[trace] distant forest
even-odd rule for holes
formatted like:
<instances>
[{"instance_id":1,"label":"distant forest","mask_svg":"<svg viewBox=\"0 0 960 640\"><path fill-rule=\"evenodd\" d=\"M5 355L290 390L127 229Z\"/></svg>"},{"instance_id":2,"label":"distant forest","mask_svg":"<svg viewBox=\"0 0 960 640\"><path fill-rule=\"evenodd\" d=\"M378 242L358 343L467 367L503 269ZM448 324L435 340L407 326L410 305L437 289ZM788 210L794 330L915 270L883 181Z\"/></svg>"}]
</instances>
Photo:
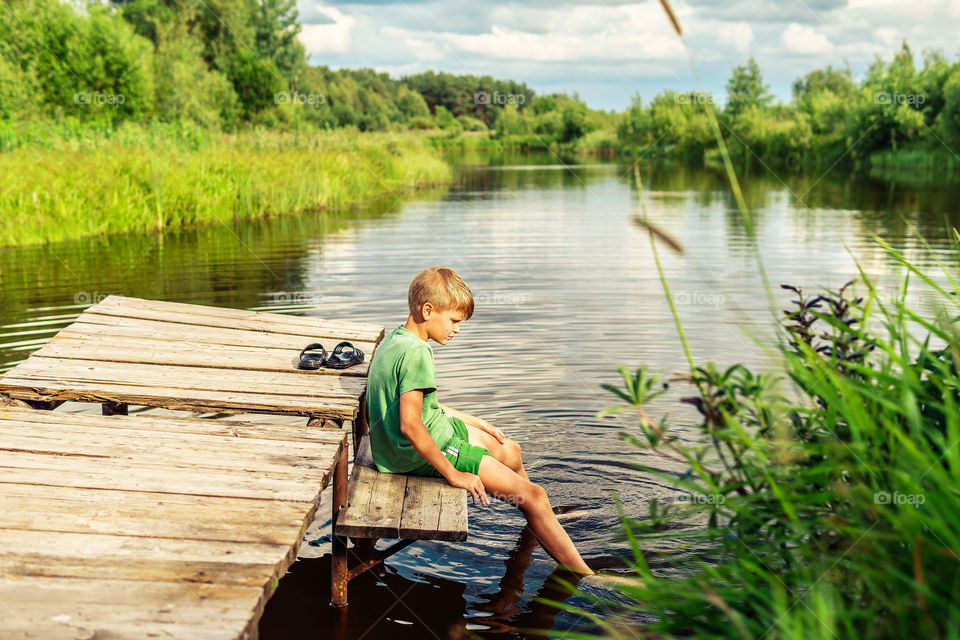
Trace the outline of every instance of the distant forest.
<instances>
[{"instance_id":1,"label":"distant forest","mask_svg":"<svg viewBox=\"0 0 960 640\"><path fill-rule=\"evenodd\" d=\"M866 159L959 165L954 149L960 151L960 62L947 60L940 52L926 52L920 67L906 42L889 63L877 58L862 79L856 80L849 69L822 68L795 80L791 103L777 104L765 85L755 59L733 69L723 97L665 90L647 102L637 95L629 108L620 113L591 109L575 94L538 95L523 82L429 71L396 79L369 69L352 70L310 65L298 36L300 29L295 0L211 0L200 4L182 0L116 0L75 5L61 0L6 0L0 4L0 127L12 132L26 123L54 122L58 125L112 127L122 123L184 123L208 130L230 132L252 127L325 129L353 127L360 131L425 130L437 132L448 141L464 133L485 134L483 145L523 148L552 148L637 155L707 156L716 145L704 107L716 108L724 135L736 157L780 164Z\"/></svg>"}]
</instances>

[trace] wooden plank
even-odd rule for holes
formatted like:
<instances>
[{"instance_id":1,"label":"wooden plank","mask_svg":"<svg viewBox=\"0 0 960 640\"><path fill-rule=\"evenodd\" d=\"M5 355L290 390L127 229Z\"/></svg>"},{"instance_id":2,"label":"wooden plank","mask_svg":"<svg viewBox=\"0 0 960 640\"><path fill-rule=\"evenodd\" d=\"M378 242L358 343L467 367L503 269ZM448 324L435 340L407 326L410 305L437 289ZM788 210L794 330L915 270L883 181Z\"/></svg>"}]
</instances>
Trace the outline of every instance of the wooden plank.
<instances>
[{"instance_id":1,"label":"wooden plank","mask_svg":"<svg viewBox=\"0 0 960 640\"><path fill-rule=\"evenodd\" d=\"M161 416L139 413L127 418L113 418L105 421L101 416L76 413L52 412L42 412L9 408L0 408L0 420L14 420L20 423L55 424L66 425L93 426L105 429L132 429L162 433L200 434L259 440L272 440L305 444L329 444L338 442L341 436L333 432L300 426L283 424L279 425L220 419L193 418L174 416Z\"/></svg>"},{"instance_id":2,"label":"wooden plank","mask_svg":"<svg viewBox=\"0 0 960 640\"><path fill-rule=\"evenodd\" d=\"M225 471L216 469L199 469L171 460L168 464L149 462L136 462L98 458L79 458L21 453L8 453L0 461L0 483L16 483L96 489L125 490L271 500L282 502L318 502L316 486L320 484L315 473L290 472L286 474L270 472Z\"/></svg>"},{"instance_id":3,"label":"wooden plank","mask_svg":"<svg viewBox=\"0 0 960 640\"><path fill-rule=\"evenodd\" d=\"M169 537L187 540L213 540L229 542L299 545L302 538L301 525L312 515L313 505L301 502L287 502L127 491L113 491L17 484L0 484L0 498L5 506L0 518L0 526L9 529L19 529L39 532L92 533L132 536Z\"/></svg>"},{"instance_id":4,"label":"wooden plank","mask_svg":"<svg viewBox=\"0 0 960 640\"><path fill-rule=\"evenodd\" d=\"M322 367L316 370L302 370L296 368L302 348L306 346L305 342L283 348L271 348L214 344L199 344L193 341L193 335L189 341L162 340L147 338L136 339L111 335L82 335L74 331L62 331L31 356L64 359L80 359L119 362L262 371L287 373L292 372L313 378L320 376L364 376L368 373L373 344L355 343L365 354L365 362L343 370ZM326 348L331 351L334 344L327 344Z\"/></svg>"},{"instance_id":5,"label":"wooden plank","mask_svg":"<svg viewBox=\"0 0 960 640\"><path fill-rule=\"evenodd\" d=\"M333 419L352 418L356 415L358 402L353 400L290 396L280 396L268 394L236 393L103 383L90 383L21 379L8 374L0 378L0 391L12 398L25 400L98 402L118 402L183 411L234 413L267 413L271 414L328 417Z\"/></svg>"},{"instance_id":6,"label":"wooden plank","mask_svg":"<svg viewBox=\"0 0 960 640\"><path fill-rule=\"evenodd\" d=\"M429 539L453 541L465 541L468 536L467 495L465 490L454 488L442 478L418 477L409 477L407 484L399 537L409 539Z\"/></svg>"},{"instance_id":7,"label":"wooden plank","mask_svg":"<svg viewBox=\"0 0 960 640\"><path fill-rule=\"evenodd\" d=\"M252 587L162 582L136 582L104 579L82 580L64 578L8 577L0 580L0 599L5 605L2 626L4 638L42 638L46 639L171 637L224 640L256 636L256 624L262 612L267 595L262 587Z\"/></svg>"},{"instance_id":8,"label":"wooden plank","mask_svg":"<svg viewBox=\"0 0 960 640\"><path fill-rule=\"evenodd\" d=\"M146 310L191 316L212 317L234 320L252 320L289 326L297 326L312 329L319 327L332 331L339 330L360 332L365 331L375 335L384 328L380 325L341 320L329 320L311 316L300 316L287 314L194 304L112 295L84 311L96 311L106 308L115 308L127 310Z\"/></svg>"},{"instance_id":9,"label":"wooden plank","mask_svg":"<svg viewBox=\"0 0 960 640\"><path fill-rule=\"evenodd\" d=\"M468 533L467 496L466 491L450 486L444 479L411 476L378 472L375 468L368 435L362 439L353 470L347 509L341 514L337 529L340 534L348 536L465 541Z\"/></svg>"},{"instance_id":10,"label":"wooden plank","mask_svg":"<svg viewBox=\"0 0 960 640\"><path fill-rule=\"evenodd\" d=\"M440 491L441 504L439 521L437 527L437 539L455 541L466 541L468 537L468 493L464 490L455 488L445 482Z\"/></svg>"},{"instance_id":11,"label":"wooden plank","mask_svg":"<svg viewBox=\"0 0 960 640\"><path fill-rule=\"evenodd\" d=\"M335 345L330 340L314 335L299 336L222 328L212 328L136 319L110 318L111 324L88 322L82 315L79 320L59 332L56 336L84 338L95 338L99 336L119 337L131 339L151 339L165 342L183 343L187 335L191 344L218 345L273 349L285 349L296 348L298 351L310 343L327 340L327 349ZM373 349L366 349L361 345L373 344L366 342L353 342L365 352L367 362L371 358ZM359 365L342 371L341 375L351 374L356 371L360 371L363 365Z\"/></svg>"},{"instance_id":12,"label":"wooden plank","mask_svg":"<svg viewBox=\"0 0 960 640\"><path fill-rule=\"evenodd\" d=\"M6 555L0 552L0 576L26 576L56 578L75 578L88 580L94 577L130 581L154 581L247 586L262 587L279 565L272 563L267 564L196 561L184 562L166 559L162 560L152 558L145 548L145 552L135 560L118 564L113 558L69 557L60 557L34 553L32 549ZM35 533L36 538L42 538L46 533ZM0 632L3 628L3 621L0 617Z\"/></svg>"},{"instance_id":13,"label":"wooden plank","mask_svg":"<svg viewBox=\"0 0 960 640\"><path fill-rule=\"evenodd\" d=\"M0 380L10 377L22 379L55 380L82 382L104 382L174 388L195 389L214 391L347 399L356 399L366 388L365 378L322 375L309 375L307 371L275 372L238 370L154 364L130 364L81 359L67 359L33 356L3 376Z\"/></svg>"},{"instance_id":14,"label":"wooden plank","mask_svg":"<svg viewBox=\"0 0 960 640\"><path fill-rule=\"evenodd\" d=\"M399 534L404 495L408 476L401 474L382 474L363 463L365 459L371 460L369 438L364 438L360 447L360 452L354 464L348 496L348 506L340 515L337 526L337 533L341 535L370 538L398 538Z\"/></svg>"},{"instance_id":15,"label":"wooden plank","mask_svg":"<svg viewBox=\"0 0 960 640\"><path fill-rule=\"evenodd\" d=\"M403 500L403 509L400 526L399 537L404 538L416 538L426 532L431 533L437 531L440 517L441 497L441 487L436 478L420 478L410 477L407 483L406 490ZM434 480L434 482L424 482L424 480Z\"/></svg>"},{"instance_id":16,"label":"wooden plank","mask_svg":"<svg viewBox=\"0 0 960 640\"><path fill-rule=\"evenodd\" d=\"M289 558L291 563L295 557L295 550L286 544L238 543L206 540L185 540L166 538L112 535L93 533L43 532L43 544L37 544L38 538L36 532L0 528L0 556L15 556L25 551L38 556L45 556L54 564L57 558L76 559L100 558L113 560L118 563L129 562L135 565L139 558L148 557L157 560L165 560L188 564L194 562L217 562L235 564L278 564Z\"/></svg>"},{"instance_id":17,"label":"wooden plank","mask_svg":"<svg viewBox=\"0 0 960 640\"><path fill-rule=\"evenodd\" d=\"M147 455L187 456L196 453L203 457L222 456L221 460L232 464L248 462L255 467L262 462L265 468L270 466L327 469L333 462L333 458L345 434L329 430L325 431L328 441L323 444L288 441L244 439L212 434L172 433L138 430L136 421L124 420L121 426L104 428L97 425L82 425L74 423L33 422L16 420L0 413L0 450L41 450L63 454L90 455L127 455L140 453Z\"/></svg>"},{"instance_id":18,"label":"wooden plank","mask_svg":"<svg viewBox=\"0 0 960 640\"><path fill-rule=\"evenodd\" d=\"M331 455L339 449L332 445L328 451L318 455L262 453L258 455L254 447L246 451L235 451L208 443L184 445L158 442L149 438L124 439L121 434L107 440L95 437L81 428L64 428L53 431L52 426L37 434L10 434L3 424L0 428L0 464L6 464L6 454L44 455L65 460L86 459L108 460L160 465L169 460L175 460L177 468L234 473L239 472L273 475L280 477L288 470L313 476L318 483L322 483L334 462Z\"/></svg>"},{"instance_id":19,"label":"wooden plank","mask_svg":"<svg viewBox=\"0 0 960 640\"><path fill-rule=\"evenodd\" d=\"M318 338L342 340L374 342L378 342L383 334L383 328L370 325L339 324L334 326L326 325L320 322L290 323L291 316L281 316L285 321L279 321L274 318L275 314L266 314L262 312L239 312L243 314L260 314L255 316L234 318L190 312L171 311L161 307L144 307L139 305L119 304L110 301L110 297L86 310L80 316L85 322L96 322L109 323L112 317L133 318L190 325L260 331L280 334L301 335L306 331Z\"/></svg>"}]
</instances>

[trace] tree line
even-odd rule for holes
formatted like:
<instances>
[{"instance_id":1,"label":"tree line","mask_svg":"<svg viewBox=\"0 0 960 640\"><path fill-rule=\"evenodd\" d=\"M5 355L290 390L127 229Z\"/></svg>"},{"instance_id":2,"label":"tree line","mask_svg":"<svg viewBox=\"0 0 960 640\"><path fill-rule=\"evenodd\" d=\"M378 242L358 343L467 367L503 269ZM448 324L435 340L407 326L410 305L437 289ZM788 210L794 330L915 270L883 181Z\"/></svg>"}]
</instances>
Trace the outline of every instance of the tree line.
<instances>
[{"instance_id":1,"label":"tree line","mask_svg":"<svg viewBox=\"0 0 960 640\"><path fill-rule=\"evenodd\" d=\"M653 151L668 154L701 156L717 146L704 106L709 103L716 111L722 133L734 156L777 164L827 163L845 160L898 161L959 165L952 149L960 149L960 61L950 62L941 52L927 51L919 67L906 41L888 63L877 57L861 80L856 82L850 69L830 67L813 71L793 82L791 102L776 105L755 59L734 68L721 97L698 92L663 91L646 105L638 95L617 124L617 140L621 150L641 153Z\"/></svg>"},{"instance_id":2,"label":"tree line","mask_svg":"<svg viewBox=\"0 0 960 640\"><path fill-rule=\"evenodd\" d=\"M362 131L421 129L438 131L445 140L463 139L462 133L484 134L485 145L520 148L552 148L642 155L710 156L716 144L706 107L714 108L733 155L779 164L818 163L873 157L957 161L949 149L960 148L960 62L950 62L939 52L927 52L920 67L906 43L889 63L878 58L858 82L849 69L821 68L796 80L789 104L775 103L755 59L733 69L723 95L665 90L647 103L637 94L629 108L621 113L592 109L575 94L538 95L524 82L432 71L396 78L368 69L338 69L309 64L298 35L301 28L295 0L108 0L76 5L60 0L7 0L0 4L0 125L41 120L110 127L125 122L189 123L204 129L229 132L253 126L283 129L355 127Z\"/></svg>"}]
</instances>

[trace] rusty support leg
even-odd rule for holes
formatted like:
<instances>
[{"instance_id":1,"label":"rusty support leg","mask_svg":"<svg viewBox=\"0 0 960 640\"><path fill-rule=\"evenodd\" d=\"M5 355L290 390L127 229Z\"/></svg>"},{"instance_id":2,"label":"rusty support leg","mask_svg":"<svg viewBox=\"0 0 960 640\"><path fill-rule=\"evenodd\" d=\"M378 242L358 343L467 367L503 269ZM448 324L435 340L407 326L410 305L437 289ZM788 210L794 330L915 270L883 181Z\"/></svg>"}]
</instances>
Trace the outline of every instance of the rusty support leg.
<instances>
[{"instance_id":1,"label":"rusty support leg","mask_svg":"<svg viewBox=\"0 0 960 640\"><path fill-rule=\"evenodd\" d=\"M363 561L348 571L346 575L348 581L371 569L384 561L393 554L414 543L416 539L404 539L383 550L375 553L375 555Z\"/></svg>"},{"instance_id":2,"label":"rusty support leg","mask_svg":"<svg viewBox=\"0 0 960 640\"><path fill-rule=\"evenodd\" d=\"M123 415L128 415L128 405L125 403L106 402L102 404L102 415L106 416Z\"/></svg>"},{"instance_id":3,"label":"rusty support leg","mask_svg":"<svg viewBox=\"0 0 960 640\"><path fill-rule=\"evenodd\" d=\"M348 447L345 441L338 454L333 481L332 518L331 530L332 546L331 575L332 592L331 605L344 608L347 604L347 537L336 535L336 530L340 514L347 504L348 474Z\"/></svg>"}]
</instances>

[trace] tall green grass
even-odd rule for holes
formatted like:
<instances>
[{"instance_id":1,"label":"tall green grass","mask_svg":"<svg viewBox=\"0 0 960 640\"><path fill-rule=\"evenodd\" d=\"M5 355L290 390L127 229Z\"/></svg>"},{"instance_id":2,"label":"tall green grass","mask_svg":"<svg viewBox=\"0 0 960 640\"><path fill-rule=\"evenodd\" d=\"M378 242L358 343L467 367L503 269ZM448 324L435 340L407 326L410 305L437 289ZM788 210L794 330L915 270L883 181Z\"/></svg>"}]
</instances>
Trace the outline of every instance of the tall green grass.
<instances>
[{"instance_id":1,"label":"tall green grass","mask_svg":"<svg viewBox=\"0 0 960 640\"><path fill-rule=\"evenodd\" d=\"M279 133L260 129L234 135L216 134L192 127L146 127L128 126L100 131L86 127L55 126L51 129L39 125L20 131L15 144L9 131L0 131L0 142L15 149L0 154L0 173L5 177L0 192L0 245L16 245L67 240L91 235L144 231L351 206L376 197L449 182L452 170L431 147L414 134L359 133L349 130Z\"/></svg>"},{"instance_id":2,"label":"tall green grass","mask_svg":"<svg viewBox=\"0 0 960 640\"><path fill-rule=\"evenodd\" d=\"M960 326L960 234L951 259L936 273L926 273L880 239L875 239L902 268L903 285L893 300L877 288L867 273L860 271L858 281L837 291L811 293L791 284L780 285L792 293L791 305L777 323L779 342L765 347L778 357L779 370L761 376L740 365L697 364L687 349L689 396L682 400L696 408L695 436L677 437L673 421L647 415L647 405L660 391L659 377L641 367L634 372L622 367L623 387L605 385L621 402L600 413L635 412L637 430L623 434L625 440L681 465L680 471L646 465L639 467L673 485L680 499L664 505L653 500L646 518L622 517L636 578L619 587L616 599L580 591L607 613L586 613L610 638L741 638L830 640L840 638L960 638ZM715 119L710 117L734 193L738 194L737 178ZM669 545L656 564L648 563L648 548ZM748 229L751 221L744 200L736 198ZM569 632L564 637L594 637L588 633Z\"/></svg>"}]
</instances>

